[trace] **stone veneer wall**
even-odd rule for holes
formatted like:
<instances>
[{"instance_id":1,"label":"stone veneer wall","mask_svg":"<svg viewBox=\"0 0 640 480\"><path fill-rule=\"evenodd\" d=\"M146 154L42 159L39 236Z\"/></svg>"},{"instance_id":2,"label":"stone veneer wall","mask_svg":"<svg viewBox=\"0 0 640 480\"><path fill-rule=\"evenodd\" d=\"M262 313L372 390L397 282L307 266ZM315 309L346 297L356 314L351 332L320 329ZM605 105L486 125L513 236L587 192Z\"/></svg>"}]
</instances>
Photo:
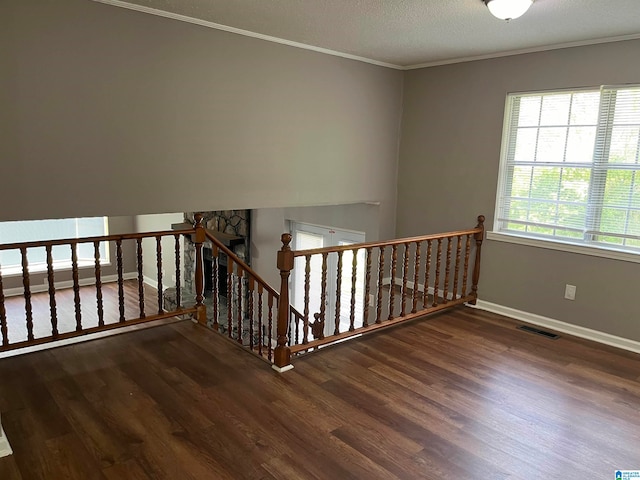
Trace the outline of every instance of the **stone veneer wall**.
<instances>
[{"instance_id":1,"label":"stone veneer wall","mask_svg":"<svg viewBox=\"0 0 640 480\"><path fill-rule=\"evenodd\" d=\"M200 212L203 216L203 224L207 229L245 238L244 244L237 245L232 249L236 255L248 265L250 265L250 210L225 210L223 211L216 211ZM195 249L193 245L190 241L185 241L184 254L184 276L183 287L185 292L193 292L193 288L195 257ZM193 223L195 212L187 212L185 215L185 222Z\"/></svg>"}]
</instances>

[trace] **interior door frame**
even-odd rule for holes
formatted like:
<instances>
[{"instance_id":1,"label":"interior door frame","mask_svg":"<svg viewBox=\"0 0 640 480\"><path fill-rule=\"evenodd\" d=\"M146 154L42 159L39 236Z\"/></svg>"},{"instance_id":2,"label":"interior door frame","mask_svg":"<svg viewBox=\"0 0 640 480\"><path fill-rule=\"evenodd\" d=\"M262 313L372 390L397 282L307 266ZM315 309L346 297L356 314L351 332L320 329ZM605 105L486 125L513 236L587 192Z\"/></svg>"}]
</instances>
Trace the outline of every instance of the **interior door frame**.
<instances>
[{"instance_id":1,"label":"interior door frame","mask_svg":"<svg viewBox=\"0 0 640 480\"><path fill-rule=\"evenodd\" d=\"M347 244L362 243L366 240L365 232L311 224L305 222L289 221L289 229L292 236L292 250L298 250L296 233L301 232L323 237L323 247L335 246ZM327 265L327 295L325 309L325 336L333 335L335 326L336 305L337 293L337 255L329 255ZM297 293L295 289L295 285L300 283L299 276L304 276L305 272L303 268L294 268L291 284L293 289L292 296L292 304L297 298ZM308 321L312 322L314 312L310 311L308 315L311 317ZM363 297L362 302L363 308L367 308ZM341 291L344 292L346 285L342 285ZM348 285L348 291L350 292L352 286ZM362 275L362 284L364 285L364 276ZM297 308L302 305L296 305Z\"/></svg>"}]
</instances>

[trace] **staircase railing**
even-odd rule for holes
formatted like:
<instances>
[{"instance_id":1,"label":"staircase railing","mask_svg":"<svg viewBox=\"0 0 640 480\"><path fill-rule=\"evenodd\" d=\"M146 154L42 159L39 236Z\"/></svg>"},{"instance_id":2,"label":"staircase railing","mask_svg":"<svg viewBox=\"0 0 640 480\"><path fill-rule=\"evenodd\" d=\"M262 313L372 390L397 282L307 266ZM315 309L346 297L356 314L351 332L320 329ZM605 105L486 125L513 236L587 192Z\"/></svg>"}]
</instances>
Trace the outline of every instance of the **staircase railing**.
<instances>
[{"instance_id":1,"label":"staircase railing","mask_svg":"<svg viewBox=\"0 0 640 480\"><path fill-rule=\"evenodd\" d=\"M196 213L193 227L166 231L7 244L0 245L0 250L18 250L22 261L21 272L24 321L18 325L24 332L24 338L15 338L16 321L8 322L3 278L0 272L0 352L166 318L189 315L203 325L208 325L273 365L278 372L292 368L291 358L334 342L406 321L477 299L484 217L478 216L478 225L473 229L380 242L373 242L318 249L294 251L290 248L291 234L283 234L277 264L281 279L279 293L230 249L203 227L202 215ZM62 331L58 327L58 293L52 251L61 248L68 248L72 277L73 311L64 308L66 316L73 315L73 323ZM31 248L46 252L46 288L48 298L47 313L42 299L38 299L39 315L35 329L30 270L28 254ZM117 283L117 301L108 315L103 296L101 242L110 242L116 253ZM93 307L87 307L80 294L78 249L83 243L93 247ZM188 236L195 246L193 300L186 298L181 286L181 236ZM175 263L175 302L166 302L163 280L164 265L162 243L168 237L173 245L169 254ZM145 293L146 278L143 267L143 242L149 240L155 245L155 278L150 280L157 285L152 302ZM130 242L135 255L136 272L129 281L124 271L123 245ZM206 242L211 251L211 291L205 292L205 274L203 248ZM303 273L292 292L288 280L296 264ZM221 254L226 257L226 279L224 289L219 284ZM130 288L125 291L125 281L136 282L136 294L132 296ZM89 323L82 315L93 311ZM48 325L43 322L43 316L49 317Z\"/></svg>"},{"instance_id":2,"label":"staircase railing","mask_svg":"<svg viewBox=\"0 0 640 480\"><path fill-rule=\"evenodd\" d=\"M0 333L1 339L0 352L66 339L108 330L187 314L192 315L198 314L198 307L183 307L180 302L180 273L181 267L180 236L197 233L195 228L188 229L43 241L24 242L0 245L0 251L15 250L20 251L24 315L24 321L8 319L7 304L2 276L0 272ZM54 267L53 248L68 248L72 278L74 326L68 331L59 331L59 316L71 314L66 304L60 313L58 297L62 293L56 291L56 273ZM46 290L48 294L48 327L43 324L44 313L39 314L34 325L34 305L32 301L32 274L29 263L29 251L38 249L46 255ZM81 282L79 272L81 266L78 257L78 248L85 244L93 248L93 278L91 282L95 285L91 322L96 324L88 327L83 314L87 312L81 298ZM178 301L175 308L169 311L165 310L163 302L163 263L162 240L168 237L175 243L175 254L176 286ZM117 277L117 304L108 306L114 308L113 312L107 310L103 296L103 270L100 245L104 242L110 242L115 246ZM150 305L150 299L145 299L145 280L143 270L143 242L150 238L155 245L157 297ZM136 255L137 300L133 301L125 290L125 280L123 248L127 242L132 242ZM42 335L45 328L49 331Z\"/></svg>"},{"instance_id":3,"label":"staircase railing","mask_svg":"<svg viewBox=\"0 0 640 480\"><path fill-rule=\"evenodd\" d=\"M202 215L195 214L195 277L196 309L199 313L198 318L200 323L208 323L211 327L269 362L273 362L277 343L274 338L275 328L280 310L278 306L282 304L281 294L272 287L258 274L215 236L207 231L202 224ZM203 254L203 246L206 241L210 242L211 250L211 289L209 305L205 305ZM219 282L220 254L226 255L226 292L221 289ZM302 320L302 314L293 307L289 305L287 318L291 318L294 323Z\"/></svg>"},{"instance_id":4,"label":"staircase railing","mask_svg":"<svg viewBox=\"0 0 640 480\"><path fill-rule=\"evenodd\" d=\"M276 367L283 370L291 367L291 357L334 342L420 317L465 303L475 304L477 297L482 244L484 233L484 216L479 216L477 226L473 229L380 242L373 242L307 250L292 251L290 247L291 235L282 235L283 246L277 259L282 280L280 301L283 307L278 318L277 333L278 337L274 360ZM301 264L298 268L304 268L304 279L295 294L304 313L301 317L292 318L286 314L289 301L289 278L297 258Z\"/></svg>"}]
</instances>

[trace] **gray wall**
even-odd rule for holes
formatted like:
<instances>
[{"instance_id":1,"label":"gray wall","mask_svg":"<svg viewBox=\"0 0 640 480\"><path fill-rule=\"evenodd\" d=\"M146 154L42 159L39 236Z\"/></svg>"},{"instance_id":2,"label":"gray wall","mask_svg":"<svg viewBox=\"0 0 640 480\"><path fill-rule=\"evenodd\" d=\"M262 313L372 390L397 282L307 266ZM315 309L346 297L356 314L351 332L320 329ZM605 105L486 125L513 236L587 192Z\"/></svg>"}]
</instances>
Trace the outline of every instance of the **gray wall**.
<instances>
[{"instance_id":1,"label":"gray wall","mask_svg":"<svg viewBox=\"0 0 640 480\"><path fill-rule=\"evenodd\" d=\"M252 268L259 274L271 285L279 291L280 281L279 272L276 267L277 252L282 246L280 239L282 233L289 231L289 221L308 223L317 225L364 232L366 241L374 241L383 238L390 238L394 235L380 228L379 205L357 203L359 204L340 205L313 207L302 207L259 209L252 211L251 242L251 256Z\"/></svg>"},{"instance_id":2,"label":"gray wall","mask_svg":"<svg viewBox=\"0 0 640 480\"><path fill-rule=\"evenodd\" d=\"M492 228L496 194L505 98L509 92L640 82L640 41L636 40L523 55L430 68L406 72L398 190L397 235L402 236L474 226L476 214L486 214L488 230ZM479 293L480 299L635 340L640 340L640 312L635 302L640 265L612 260L499 242L485 240ZM574 302L563 299L565 283L577 285L577 296Z\"/></svg>"},{"instance_id":3,"label":"gray wall","mask_svg":"<svg viewBox=\"0 0 640 480\"><path fill-rule=\"evenodd\" d=\"M160 214L140 215L135 217L135 232L145 232L164 231L171 230L171 225L177 223L182 223L184 219L184 213L169 213L165 214ZM167 236L162 238L161 243L162 267L163 285L165 288L175 286L176 267L175 266L175 242L174 237ZM157 287L157 277L158 273L157 262L157 245L155 239L143 239L143 274L147 282ZM180 259L181 266L181 270L184 271L184 260L182 255ZM183 243L181 240L181 252L183 252Z\"/></svg>"},{"instance_id":4,"label":"gray wall","mask_svg":"<svg viewBox=\"0 0 640 480\"><path fill-rule=\"evenodd\" d=\"M12 178L0 191L0 220L10 220L101 215L131 215L168 212L334 204L373 200L381 202L381 217L391 235L395 224L396 177L402 89L402 72L250 38L84 0L3 0L0 13L0 105L0 154L3 176Z\"/></svg>"}]
</instances>

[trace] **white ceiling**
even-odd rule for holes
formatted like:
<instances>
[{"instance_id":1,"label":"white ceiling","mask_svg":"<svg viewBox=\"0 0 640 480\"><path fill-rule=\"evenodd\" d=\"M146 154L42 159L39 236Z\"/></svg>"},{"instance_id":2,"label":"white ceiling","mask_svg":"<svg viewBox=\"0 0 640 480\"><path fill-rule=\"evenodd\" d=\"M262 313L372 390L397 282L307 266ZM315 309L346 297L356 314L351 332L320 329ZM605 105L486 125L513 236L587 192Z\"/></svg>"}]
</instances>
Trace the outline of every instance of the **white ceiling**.
<instances>
[{"instance_id":1,"label":"white ceiling","mask_svg":"<svg viewBox=\"0 0 640 480\"><path fill-rule=\"evenodd\" d=\"M481 0L126 0L94 0L101 2L161 15L270 40L398 68L409 68L577 45L640 37L640 0L536 0L527 13L518 19L507 22L494 18Z\"/></svg>"}]
</instances>

